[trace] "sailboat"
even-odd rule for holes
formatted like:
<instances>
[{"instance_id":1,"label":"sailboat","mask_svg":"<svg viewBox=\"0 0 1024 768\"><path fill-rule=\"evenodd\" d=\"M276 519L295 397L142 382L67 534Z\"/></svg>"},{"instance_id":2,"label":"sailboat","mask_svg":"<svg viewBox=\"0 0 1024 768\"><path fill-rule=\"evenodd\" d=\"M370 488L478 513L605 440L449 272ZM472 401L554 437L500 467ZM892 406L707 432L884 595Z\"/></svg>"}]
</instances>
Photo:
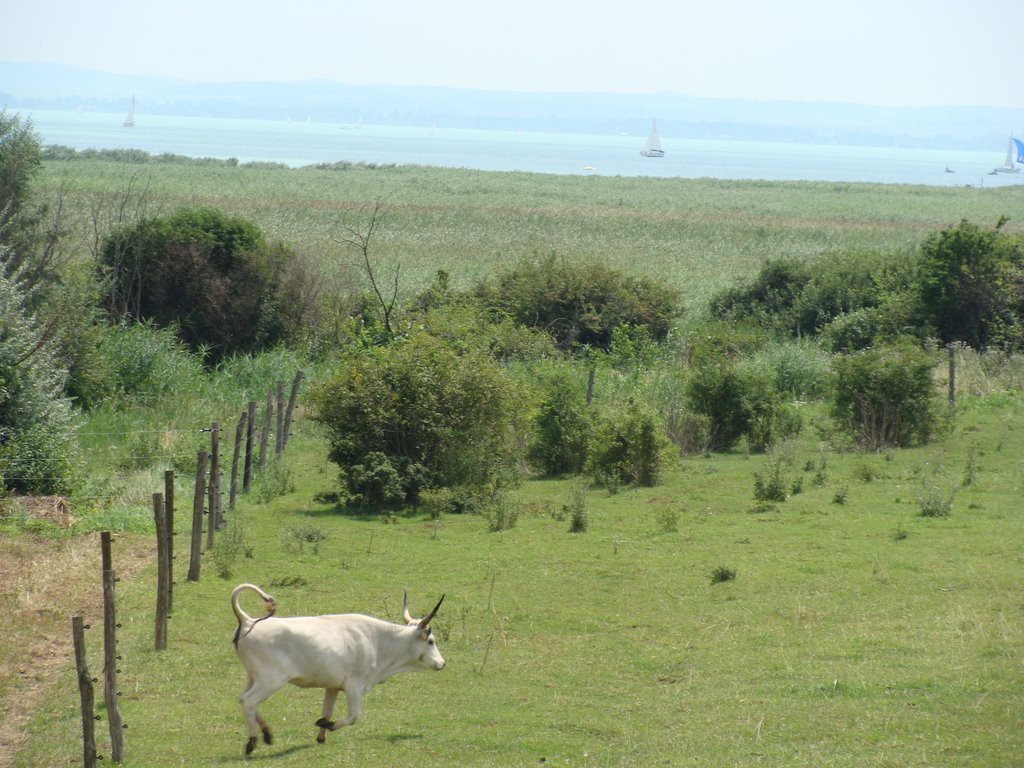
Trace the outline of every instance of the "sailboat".
<instances>
[{"instance_id":1,"label":"sailboat","mask_svg":"<svg viewBox=\"0 0 1024 768\"><path fill-rule=\"evenodd\" d=\"M133 95L128 113L127 114L123 123L124 127L135 127L135 110L136 108L134 95Z\"/></svg>"},{"instance_id":2,"label":"sailboat","mask_svg":"<svg viewBox=\"0 0 1024 768\"><path fill-rule=\"evenodd\" d=\"M659 158L664 156L664 152L661 146L655 120L652 120L652 125L650 133L646 143L640 153L642 156Z\"/></svg>"},{"instance_id":3,"label":"sailboat","mask_svg":"<svg viewBox=\"0 0 1024 768\"><path fill-rule=\"evenodd\" d=\"M992 172L993 174L1002 173L1019 173L1021 169L1014 163L1024 165L1024 143L1019 139L1014 138L1011 132L1003 165L995 168Z\"/></svg>"}]
</instances>

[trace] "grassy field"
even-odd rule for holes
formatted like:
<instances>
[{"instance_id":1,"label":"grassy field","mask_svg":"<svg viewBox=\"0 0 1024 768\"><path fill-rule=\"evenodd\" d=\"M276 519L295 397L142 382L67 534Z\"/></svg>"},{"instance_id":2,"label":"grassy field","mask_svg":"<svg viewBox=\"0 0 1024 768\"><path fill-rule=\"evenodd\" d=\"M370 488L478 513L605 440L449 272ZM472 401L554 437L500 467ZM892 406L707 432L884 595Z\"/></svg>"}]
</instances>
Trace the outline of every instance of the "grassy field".
<instances>
[{"instance_id":1,"label":"grassy field","mask_svg":"<svg viewBox=\"0 0 1024 768\"><path fill-rule=\"evenodd\" d=\"M916 246L930 233L966 218L981 226L993 226L1002 214L1012 217L1006 230L1024 232L1024 185L995 189L855 184L565 176L409 167L273 168L211 164L199 166L168 162L135 165L99 160L45 163L44 194L66 185L79 242L88 243L91 207L96 200L113 201L132 187L147 204L148 213L168 212L182 205L211 204L257 223L271 239L284 241L335 271L354 263L354 255L338 242L340 223L359 225L366 217L366 207L381 198L386 202L387 218L373 253L385 263L402 264L402 288L407 296L426 285L438 269L448 270L456 287L464 287L521 257L553 253L570 260L601 260L628 271L655 277L682 289L689 308L700 311L711 293L756 270L765 258L787 256L810 259L855 250L894 252Z\"/></svg>"},{"instance_id":2,"label":"grassy field","mask_svg":"<svg viewBox=\"0 0 1024 768\"><path fill-rule=\"evenodd\" d=\"M528 480L513 495L518 524L498 533L474 515L349 516L313 499L337 482L315 425L300 418L284 460L295 489L262 504L257 492L245 498L220 540L237 546L205 555L202 581L187 583L186 531L177 536L175 605L166 653L153 651L155 587L151 533L126 533L115 547L115 567L126 573L119 589L122 709L126 730L126 767L242 765L246 732L237 700L246 678L230 643L236 625L228 601L234 584L251 580L276 595L282 615L358 611L398 620L405 588L417 614L448 594L435 626L448 667L444 672L400 676L368 694L360 722L315 745L320 692L286 688L261 707L277 739L253 753L253 763L277 766L696 766L1006 768L1024 755L1024 604L1020 596L1024 532L1019 500L1024 486L1024 380L1019 367L994 354L998 376L975 358L958 373L962 396L947 434L928 447L874 454L836 451L812 425L822 420L821 404L804 404L807 425L799 440L764 456L735 452L676 460L658 487L609 492L585 486L586 532L568 532L579 480ZM839 184L573 177L412 168L303 169L80 161L44 164L43 194L66 185L78 251L87 253L90 210L139 184L149 214L188 204L213 204L243 216L334 270L353 261L337 240L339 222L358 224L367 204L385 197L388 214L378 253L402 267L403 289L411 294L443 267L461 287L523 256L555 252L569 259L598 259L679 286L696 312L710 294L774 256L814 257L857 250L899 251L964 218L985 226L1024 210L1024 185L996 190ZM46 539L0 527L0 548L27 565L1 568L3 608L19 629L0 628L0 667L21 669L43 635L62 668L56 683L0 673L0 699L25 696L25 743L0 766L80 765L81 739L74 669L58 652L69 645L71 611L86 614L92 675L102 673L98 543L79 536ZM219 378L231 385L168 413L129 414L152 429L162 418L228 422L238 390L262 391L241 372ZM790 498L767 508L754 502L755 473L779 472ZM159 489L160 472L148 470L110 480L134 500ZM110 512L126 531L147 528L148 506ZM99 437L90 445L90 484L113 461ZM124 431L119 414L94 416L93 433ZM598 381L597 398L624 397L621 382ZM191 491L178 489L179 521L190 507ZM105 720L97 723L101 754L109 754ZM921 515L949 502L948 516ZM1006 226L1024 232L1022 216Z\"/></svg>"},{"instance_id":3,"label":"grassy field","mask_svg":"<svg viewBox=\"0 0 1024 768\"><path fill-rule=\"evenodd\" d=\"M591 487L586 497L589 530L569 534L572 481L530 481L517 493L518 525L495 534L480 516L350 518L310 499L333 485L334 471L311 424L302 421L285 457L297 489L267 504L247 500L234 519L244 544L227 579L216 576L208 555L200 584L185 582L186 559L179 555L169 651L153 652L153 569L119 586L121 678L127 766L204 766L241 764L246 732L236 700L245 678L230 643L235 624L227 599L235 583L253 580L276 595L282 615L358 611L398 619L403 588L409 588L414 612L427 610L443 591L448 596L435 625L448 670L398 677L368 695L360 723L315 745L320 692L285 688L261 708L275 731L275 744L258 746L253 762L277 766L507 766L556 765L625 766L1010 766L1024 753L1024 607L1019 594L1024 526L1019 507L1024 464L1024 397L1019 394L968 399L948 439L930 447L882 454L830 453L809 429L799 443L764 457L737 453L681 460L660 487L610 494ZM74 672L68 669L29 725L30 739L15 766L77 765L81 751ZM769 511L754 512L753 477L775 463L802 491ZM925 498L954 496L949 517L922 517ZM101 635L89 633L91 670L101 670ZM715 570L733 570L735 579L715 582Z\"/></svg>"}]
</instances>

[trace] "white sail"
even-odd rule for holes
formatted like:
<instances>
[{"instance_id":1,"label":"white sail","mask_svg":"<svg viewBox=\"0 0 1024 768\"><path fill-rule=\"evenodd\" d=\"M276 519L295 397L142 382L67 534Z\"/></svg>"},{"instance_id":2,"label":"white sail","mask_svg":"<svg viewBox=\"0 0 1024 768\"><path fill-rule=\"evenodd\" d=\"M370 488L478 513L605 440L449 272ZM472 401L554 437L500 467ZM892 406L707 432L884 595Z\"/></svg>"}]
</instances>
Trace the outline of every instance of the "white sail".
<instances>
[{"instance_id":1,"label":"white sail","mask_svg":"<svg viewBox=\"0 0 1024 768\"><path fill-rule=\"evenodd\" d=\"M131 101L130 107L123 124L126 127L135 127L135 99L134 94Z\"/></svg>"},{"instance_id":2,"label":"white sail","mask_svg":"<svg viewBox=\"0 0 1024 768\"><path fill-rule=\"evenodd\" d=\"M1011 173L1019 173L1021 169L1015 163L1015 156L1018 163L1021 161L1021 156L1024 156L1024 151L1023 146L1020 140L1014 138L1011 132L1007 147L1005 159L1003 165L995 168L990 174Z\"/></svg>"},{"instance_id":3,"label":"white sail","mask_svg":"<svg viewBox=\"0 0 1024 768\"><path fill-rule=\"evenodd\" d=\"M640 154L646 157L663 157L664 155L657 129L655 120L652 120L652 125L650 133L646 143Z\"/></svg>"}]
</instances>

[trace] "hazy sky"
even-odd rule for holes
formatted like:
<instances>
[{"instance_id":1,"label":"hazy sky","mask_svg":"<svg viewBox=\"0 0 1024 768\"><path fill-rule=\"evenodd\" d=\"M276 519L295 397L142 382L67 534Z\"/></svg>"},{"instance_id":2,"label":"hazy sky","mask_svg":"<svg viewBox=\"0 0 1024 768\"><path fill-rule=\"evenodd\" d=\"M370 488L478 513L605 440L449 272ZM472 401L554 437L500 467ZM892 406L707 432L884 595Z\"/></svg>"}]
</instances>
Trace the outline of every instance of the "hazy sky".
<instances>
[{"instance_id":1,"label":"hazy sky","mask_svg":"<svg viewBox=\"0 0 1024 768\"><path fill-rule=\"evenodd\" d=\"M493 90L630 92L670 91L699 96L812 101L826 100L882 105L985 105L1024 108L1024 26L1021 22L1022 0L536 0L493 2L486 0L208 0L5 0L0 16L0 60L58 62L118 73L162 75L203 81L326 79L351 84L445 85Z\"/></svg>"}]
</instances>

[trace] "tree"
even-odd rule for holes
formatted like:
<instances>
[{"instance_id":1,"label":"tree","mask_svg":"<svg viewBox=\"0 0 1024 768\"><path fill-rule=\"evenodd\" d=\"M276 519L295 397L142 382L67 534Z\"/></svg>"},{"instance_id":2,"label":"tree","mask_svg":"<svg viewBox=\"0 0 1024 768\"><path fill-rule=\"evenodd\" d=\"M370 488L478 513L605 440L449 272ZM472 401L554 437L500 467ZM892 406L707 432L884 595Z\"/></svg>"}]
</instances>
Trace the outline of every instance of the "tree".
<instances>
[{"instance_id":1,"label":"tree","mask_svg":"<svg viewBox=\"0 0 1024 768\"><path fill-rule=\"evenodd\" d=\"M203 350L214 360L232 352L256 350L278 341L284 336L281 287L285 266L292 254L282 245L269 246L258 226L210 207L185 208L170 216L143 219L136 224L115 229L107 238L100 255L100 268L105 279L107 313L113 320L151 321L162 327L178 327L181 338L195 350Z\"/></svg>"},{"instance_id":2,"label":"tree","mask_svg":"<svg viewBox=\"0 0 1024 768\"><path fill-rule=\"evenodd\" d=\"M399 291L399 280L401 265L395 267L391 288L387 288L382 283L378 268L371 256L371 244L385 220L384 200L377 199L370 210L367 222L362 228L343 222L339 225L340 231L339 242L357 250L360 255L360 267L364 272L370 284L379 320L384 333L384 340L389 341L395 337L394 317Z\"/></svg>"},{"instance_id":3,"label":"tree","mask_svg":"<svg viewBox=\"0 0 1024 768\"><path fill-rule=\"evenodd\" d=\"M63 243L66 215L65 202L68 190L66 183L62 184L53 201L41 202L32 200L32 183L42 167L42 147L30 121L0 110L0 246L4 246L0 262L0 271L9 276L15 276L31 301L42 303L48 296L34 288L58 282L58 269L67 262L69 255Z\"/></svg>"},{"instance_id":4,"label":"tree","mask_svg":"<svg viewBox=\"0 0 1024 768\"><path fill-rule=\"evenodd\" d=\"M66 373L45 330L27 308L27 296L14 281L0 273L0 480L7 491L35 494L64 493L71 489L76 447L73 429L73 415L70 403L62 394Z\"/></svg>"},{"instance_id":5,"label":"tree","mask_svg":"<svg viewBox=\"0 0 1024 768\"><path fill-rule=\"evenodd\" d=\"M964 219L958 225L930 236L923 244L917 289L922 319L932 326L943 342L962 341L975 348L982 348L994 343L1021 346L1021 287L1024 270L1024 247L1019 239L1000 233L1003 218L993 230L984 230Z\"/></svg>"},{"instance_id":6,"label":"tree","mask_svg":"<svg viewBox=\"0 0 1024 768\"><path fill-rule=\"evenodd\" d=\"M31 183L41 167L42 161L41 145L33 130L30 120L23 120L17 115L11 115L0 109L0 243L5 246L2 264L8 275L21 262L28 247L31 218L28 208L28 199Z\"/></svg>"}]
</instances>

